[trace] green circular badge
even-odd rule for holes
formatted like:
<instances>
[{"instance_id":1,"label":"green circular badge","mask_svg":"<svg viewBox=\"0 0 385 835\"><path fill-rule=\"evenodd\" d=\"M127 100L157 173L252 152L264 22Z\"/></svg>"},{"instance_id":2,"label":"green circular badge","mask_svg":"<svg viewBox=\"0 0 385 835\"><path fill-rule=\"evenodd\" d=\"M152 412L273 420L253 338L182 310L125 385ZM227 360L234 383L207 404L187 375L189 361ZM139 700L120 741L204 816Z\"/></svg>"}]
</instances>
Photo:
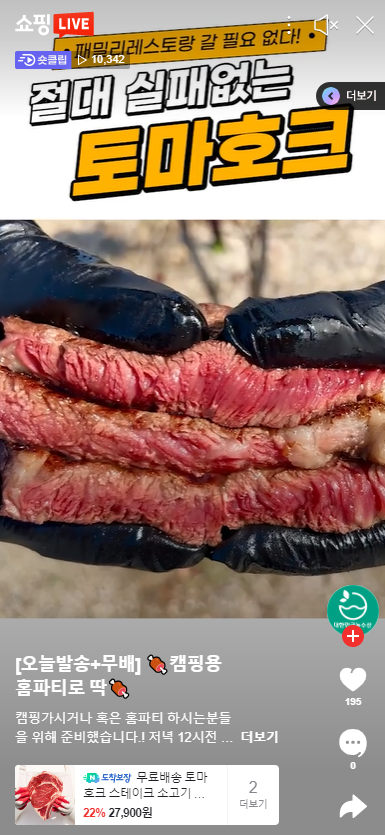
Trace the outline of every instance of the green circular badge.
<instances>
[{"instance_id":1,"label":"green circular badge","mask_svg":"<svg viewBox=\"0 0 385 835\"><path fill-rule=\"evenodd\" d=\"M346 585L337 590L330 598L327 607L327 616L330 623L333 628L341 634L346 627L354 625L359 626L365 634L370 631L375 625L379 616L379 606L377 600L371 591L363 587L356 585Z\"/></svg>"}]
</instances>

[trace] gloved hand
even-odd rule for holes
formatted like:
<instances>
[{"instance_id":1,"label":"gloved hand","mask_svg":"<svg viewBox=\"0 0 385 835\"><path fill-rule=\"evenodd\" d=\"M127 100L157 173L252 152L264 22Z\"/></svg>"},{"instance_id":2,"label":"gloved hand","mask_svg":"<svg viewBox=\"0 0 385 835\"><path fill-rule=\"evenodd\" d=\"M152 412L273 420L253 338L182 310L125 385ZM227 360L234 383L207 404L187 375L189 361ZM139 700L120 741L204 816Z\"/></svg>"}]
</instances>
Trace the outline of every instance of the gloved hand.
<instances>
[{"instance_id":1,"label":"gloved hand","mask_svg":"<svg viewBox=\"0 0 385 835\"><path fill-rule=\"evenodd\" d=\"M51 239L33 221L5 221L0 224L0 316L17 315L30 320L54 325L95 340L148 353L170 354L182 350L207 337L208 331L204 318L194 303L170 289ZM206 556L236 570L304 574L329 573L385 564L385 522L367 530L344 534L325 534L276 526L248 526L234 533L229 531L222 544L215 548L190 546L177 543L161 532L145 525L94 524L89 525L47 523L35 525L0 517L0 539L32 548L41 554L59 559L99 565L117 565L155 571L163 571L194 565ZM361 367L385 365L385 282L364 290L337 294L324 293L278 300L248 300L226 316L224 327L219 338L231 342L242 354L266 368L295 366L346 365Z\"/></svg>"},{"instance_id":2,"label":"gloved hand","mask_svg":"<svg viewBox=\"0 0 385 835\"><path fill-rule=\"evenodd\" d=\"M41 555L62 560L95 565L107 565L133 568L155 572L163 572L178 568L190 567L196 564L208 554L208 550L205 546L199 547L181 544L160 531L147 525L123 524L118 523L85 525L48 522L40 525L17 521L0 516L0 540L32 549Z\"/></svg>"},{"instance_id":3,"label":"gloved hand","mask_svg":"<svg viewBox=\"0 0 385 835\"><path fill-rule=\"evenodd\" d=\"M25 809L30 800L29 792L27 787L23 787L15 790L15 806L17 810L21 810Z\"/></svg>"},{"instance_id":4,"label":"gloved hand","mask_svg":"<svg viewBox=\"0 0 385 835\"><path fill-rule=\"evenodd\" d=\"M247 526L231 535L211 552L211 559L224 564L238 572L259 573L269 573L306 576L337 573L385 565L385 522L364 530L358 530L343 534L321 533L310 530L279 526L261 525Z\"/></svg>"},{"instance_id":5,"label":"gloved hand","mask_svg":"<svg viewBox=\"0 0 385 835\"><path fill-rule=\"evenodd\" d=\"M22 318L63 328L81 336L146 353L171 354L189 347L208 336L206 320L193 301L164 285L140 276L126 269L114 267L99 258L52 239L33 221L0 221L0 316L17 315ZM35 525L0 517L0 540L25 546L54 558L98 565L117 565L153 571L165 571L194 564L203 558L206 549L180 545L161 532L145 525L79 525L50 523Z\"/></svg>"},{"instance_id":6,"label":"gloved hand","mask_svg":"<svg viewBox=\"0 0 385 835\"><path fill-rule=\"evenodd\" d=\"M227 315L219 338L230 343L251 361L266 369L296 367L349 367L354 368L385 367L385 281L360 290L337 292L322 292L277 299L247 299ZM241 572L267 572L308 575L332 573L385 565L385 522L366 530L358 530L344 534L320 533L309 530L266 525L248 526L231 535L212 552L211 558Z\"/></svg>"},{"instance_id":7,"label":"gloved hand","mask_svg":"<svg viewBox=\"0 0 385 835\"><path fill-rule=\"evenodd\" d=\"M385 280L364 289L338 292L321 292L275 299L246 299L226 316L220 338L230 343L251 361L266 369L298 366L309 367L339 367L364 368L385 366Z\"/></svg>"},{"instance_id":8,"label":"gloved hand","mask_svg":"<svg viewBox=\"0 0 385 835\"><path fill-rule=\"evenodd\" d=\"M54 811L59 812L63 816L69 816L73 812L74 806L73 802L69 801L65 798L61 796L56 799L55 804L53 808Z\"/></svg>"},{"instance_id":9,"label":"gloved hand","mask_svg":"<svg viewBox=\"0 0 385 835\"><path fill-rule=\"evenodd\" d=\"M175 290L122 268L114 267L102 259L50 238L34 221L0 221L0 316L17 315L30 321L54 325L94 340L146 353L171 354L189 347L207 335L206 321L194 302Z\"/></svg>"}]
</instances>

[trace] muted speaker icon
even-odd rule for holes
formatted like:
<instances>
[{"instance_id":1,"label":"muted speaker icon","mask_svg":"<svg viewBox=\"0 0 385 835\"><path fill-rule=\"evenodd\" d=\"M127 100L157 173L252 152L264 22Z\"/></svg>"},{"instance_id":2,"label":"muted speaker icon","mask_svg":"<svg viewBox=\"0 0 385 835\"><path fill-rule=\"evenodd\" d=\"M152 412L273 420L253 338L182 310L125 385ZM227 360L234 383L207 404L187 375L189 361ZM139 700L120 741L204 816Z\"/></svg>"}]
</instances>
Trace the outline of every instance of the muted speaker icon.
<instances>
[{"instance_id":1,"label":"muted speaker icon","mask_svg":"<svg viewBox=\"0 0 385 835\"><path fill-rule=\"evenodd\" d=\"M329 19L328 15L325 15L319 19L314 20L314 27L315 31L319 31L323 34L328 35L329 33Z\"/></svg>"}]
</instances>

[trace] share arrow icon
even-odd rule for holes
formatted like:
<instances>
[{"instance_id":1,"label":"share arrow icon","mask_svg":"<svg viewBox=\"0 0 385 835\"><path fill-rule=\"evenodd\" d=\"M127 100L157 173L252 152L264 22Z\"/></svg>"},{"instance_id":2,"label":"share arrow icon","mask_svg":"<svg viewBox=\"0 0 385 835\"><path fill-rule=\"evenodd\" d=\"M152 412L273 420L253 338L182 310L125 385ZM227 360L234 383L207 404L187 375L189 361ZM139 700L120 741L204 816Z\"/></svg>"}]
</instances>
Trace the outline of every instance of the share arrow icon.
<instances>
[{"instance_id":1,"label":"share arrow icon","mask_svg":"<svg viewBox=\"0 0 385 835\"><path fill-rule=\"evenodd\" d=\"M367 805L354 795L352 795L352 799L341 806L340 811L340 818L349 813L351 813L353 818L354 818L367 808Z\"/></svg>"}]
</instances>

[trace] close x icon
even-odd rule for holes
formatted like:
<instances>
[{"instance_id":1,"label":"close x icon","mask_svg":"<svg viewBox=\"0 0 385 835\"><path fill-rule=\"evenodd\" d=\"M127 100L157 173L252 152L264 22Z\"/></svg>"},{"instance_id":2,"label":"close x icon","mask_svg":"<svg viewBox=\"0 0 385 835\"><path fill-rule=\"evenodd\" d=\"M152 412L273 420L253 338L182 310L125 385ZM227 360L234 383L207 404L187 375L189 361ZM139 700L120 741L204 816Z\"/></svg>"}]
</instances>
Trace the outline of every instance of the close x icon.
<instances>
[{"instance_id":1,"label":"close x icon","mask_svg":"<svg viewBox=\"0 0 385 835\"><path fill-rule=\"evenodd\" d=\"M239 119L219 121L214 136L214 124L212 118L201 118L179 122L150 125L145 131L141 126L81 132L79 141L76 177L71 186L70 196L74 200L90 199L176 189L199 190L210 184L214 186L344 172L350 171L352 162L350 147L353 113L353 108L349 106L332 110L324 108L310 108L291 110L288 115L285 148L288 153L298 155L277 159L281 144L279 137L284 133L285 119L282 115L264 117L261 112L244 113Z\"/></svg>"}]
</instances>

